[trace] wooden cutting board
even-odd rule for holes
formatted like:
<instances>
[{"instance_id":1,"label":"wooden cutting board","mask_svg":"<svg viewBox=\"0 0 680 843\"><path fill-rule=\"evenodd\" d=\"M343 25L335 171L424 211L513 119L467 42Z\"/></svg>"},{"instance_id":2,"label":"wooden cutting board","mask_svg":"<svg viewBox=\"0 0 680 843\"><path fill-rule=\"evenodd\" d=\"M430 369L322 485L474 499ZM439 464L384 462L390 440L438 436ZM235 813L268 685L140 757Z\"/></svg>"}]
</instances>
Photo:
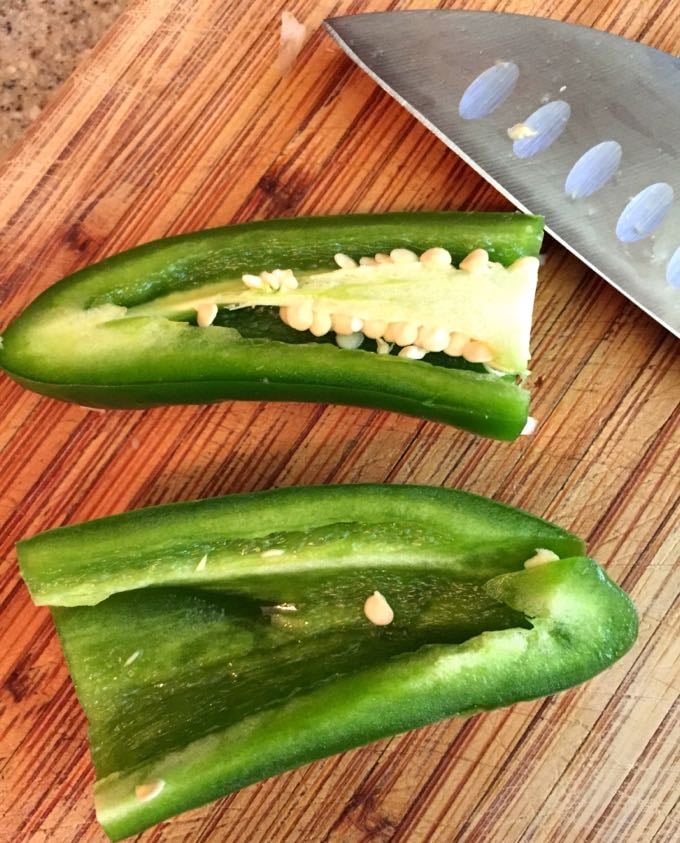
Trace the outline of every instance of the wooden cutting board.
<instances>
[{"instance_id":1,"label":"wooden cutting board","mask_svg":"<svg viewBox=\"0 0 680 843\"><path fill-rule=\"evenodd\" d=\"M513 444L490 442L443 426L383 412L322 406L250 403L98 413L39 397L0 377L0 643L0 839L4 841L104 841L94 818L85 719L78 707L47 610L35 608L17 574L14 541L47 528L150 504L281 485L359 481L417 482L463 487L544 515L588 538L590 551L634 598L641 614L641 633L634 650L607 673L571 692L463 721L451 720L305 767L252 787L141 835L144 841L280 842L439 841L664 841L679 840L678 615L672 612L678 589L678 406L680 382L673 338L562 249L549 242L535 314L533 408L539 431ZM116 251L168 234L254 218L315 213L432 208L503 209L506 202L349 62L317 25L325 15L435 4L367 0L257 0L132 0L115 26L79 68L4 166L0 180L1 321L5 324L55 279ZM674 52L680 42L680 0L501 1L450 5L538 14L597 26ZM291 76L281 80L276 69L278 20L286 7L314 30Z\"/></svg>"}]
</instances>

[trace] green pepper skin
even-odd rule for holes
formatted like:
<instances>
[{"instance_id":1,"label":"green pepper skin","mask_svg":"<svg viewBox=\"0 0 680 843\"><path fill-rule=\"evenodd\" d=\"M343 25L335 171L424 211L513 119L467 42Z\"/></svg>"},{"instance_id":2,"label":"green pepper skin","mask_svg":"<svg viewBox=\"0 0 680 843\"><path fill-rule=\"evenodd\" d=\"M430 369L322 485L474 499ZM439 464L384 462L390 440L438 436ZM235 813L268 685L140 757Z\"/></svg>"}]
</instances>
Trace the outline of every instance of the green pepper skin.
<instances>
[{"instance_id":1,"label":"green pepper skin","mask_svg":"<svg viewBox=\"0 0 680 843\"><path fill-rule=\"evenodd\" d=\"M115 256L76 273L47 289L5 330L0 347L0 367L25 387L49 396L94 407L141 408L164 404L206 403L229 399L315 401L382 408L456 425L472 432L501 439L514 439L521 431L527 419L529 393L511 381L483 373L434 366L428 363L315 343L290 344L227 335L218 328L198 331L189 324L150 316L93 323L93 314L102 306L131 308L161 296L252 272L254 267L294 266L301 271L334 269L333 255L339 251L365 255L402 246L421 252L433 246L446 246L457 263L474 248L485 247L492 259L508 265L521 256L538 254L542 238L542 218L516 214L439 212L286 219L235 225L153 242Z\"/></svg>"},{"instance_id":2,"label":"green pepper skin","mask_svg":"<svg viewBox=\"0 0 680 843\"><path fill-rule=\"evenodd\" d=\"M583 551L583 541L555 525L495 502L459 491L415 486L359 485L284 489L147 509L43 533L18 545L21 570L37 603L50 604L76 688L89 720L91 749L97 773L95 799L99 821L114 841L136 833L168 817L295 766L454 715L465 715L556 692L587 680L628 651L637 634L637 616L630 600ZM395 616L390 626L374 627L363 614L363 600L377 589L388 599ZM561 559L525 570L523 563L539 548L552 549ZM138 784L164 783L156 797L143 802L134 793Z\"/></svg>"}]
</instances>

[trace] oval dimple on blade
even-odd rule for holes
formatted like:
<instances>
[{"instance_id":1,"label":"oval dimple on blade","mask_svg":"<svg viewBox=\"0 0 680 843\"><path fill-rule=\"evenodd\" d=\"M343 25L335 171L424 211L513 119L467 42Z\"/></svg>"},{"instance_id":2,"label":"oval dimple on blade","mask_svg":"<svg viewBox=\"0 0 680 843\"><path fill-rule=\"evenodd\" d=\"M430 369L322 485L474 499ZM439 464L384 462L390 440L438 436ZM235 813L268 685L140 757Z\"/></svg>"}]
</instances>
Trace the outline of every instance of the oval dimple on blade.
<instances>
[{"instance_id":1,"label":"oval dimple on blade","mask_svg":"<svg viewBox=\"0 0 680 843\"><path fill-rule=\"evenodd\" d=\"M520 158L530 158L549 148L559 137L565 129L571 114L571 108L567 102L560 100L556 100L543 105L523 121L523 125L533 133L527 137L521 137L513 141L513 153Z\"/></svg>"},{"instance_id":2,"label":"oval dimple on blade","mask_svg":"<svg viewBox=\"0 0 680 843\"><path fill-rule=\"evenodd\" d=\"M664 182L660 182L649 186L642 190L629 201L622 212L617 222L616 229L616 236L622 243L631 243L647 238L659 227L670 210L674 197L673 187Z\"/></svg>"},{"instance_id":3,"label":"oval dimple on blade","mask_svg":"<svg viewBox=\"0 0 680 843\"><path fill-rule=\"evenodd\" d=\"M586 151L574 164L565 181L564 192L573 200L586 198L596 193L615 175L620 166L623 152L621 145L615 141L609 140L597 144Z\"/></svg>"},{"instance_id":4,"label":"oval dimple on blade","mask_svg":"<svg viewBox=\"0 0 680 843\"><path fill-rule=\"evenodd\" d=\"M490 115L508 98L513 91L519 77L519 69L514 62L506 61L497 61L494 65L488 68L473 80L466 89L459 103L459 113L462 118L468 120L481 119Z\"/></svg>"}]
</instances>

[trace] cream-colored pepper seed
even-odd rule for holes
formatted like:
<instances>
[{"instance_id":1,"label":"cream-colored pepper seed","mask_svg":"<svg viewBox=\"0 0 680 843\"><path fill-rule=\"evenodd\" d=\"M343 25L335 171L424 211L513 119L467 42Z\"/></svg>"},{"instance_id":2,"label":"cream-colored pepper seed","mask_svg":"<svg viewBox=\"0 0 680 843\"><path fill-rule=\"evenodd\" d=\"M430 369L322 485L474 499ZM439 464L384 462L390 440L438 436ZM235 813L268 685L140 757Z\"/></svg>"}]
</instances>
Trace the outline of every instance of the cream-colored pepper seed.
<instances>
[{"instance_id":1,"label":"cream-colored pepper seed","mask_svg":"<svg viewBox=\"0 0 680 843\"><path fill-rule=\"evenodd\" d=\"M395 248L390 253L390 258L395 264L410 263L414 263L418 261L418 256L411 250L404 248Z\"/></svg>"},{"instance_id":2,"label":"cream-colored pepper seed","mask_svg":"<svg viewBox=\"0 0 680 843\"><path fill-rule=\"evenodd\" d=\"M387 322L379 320L369 320L365 321L362 329L365 336L374 339L376 339L383 336L387 328L388 324Z\"/></svg>"},{"instance_id":3,"label":"cream-colored pepper seed","mask_svg":"<svg viewBox=\"0 0 680 843\"><path fill-rule=\"evenodd\" d=\"M393 262L389 254L381 253L376 253L374 257L377 264L388 264Z\"/></svg>"},{"instance_id":4,"label":"cream-colored pepper seed","mask_svg":"<svg viewBox=\"0 0 680 843\"><path fill-rule=\"evenodd\" d=\"M341 348L345 350L353 350L359 348L362 344L364 340L364 334L360 332L353 333L344 335L340 334L336 335L336 344Z\"/></svg>"},{"instance_id":5,"label":"cream-colored pepper seed","mask_svg":"<svg viewBox=\"0 0 680 843\"><path fill-rule=\"evenodd\" d=\"M140 784L135 787L135 795L138 801L143 802L149 801L159 795L165 787L165 782L161 779L156 779L146 783Z\"/></svg>"},{"instance_id":6,"label":"cream-colored pepper seed","mask_svg":"<svg viewBox=\"0 0 680 843\"><path fill-rule=\"evenodd\" d=\"M263 271L260 276L266 286L270 287L272 290L277 291L281 288L281 280L276 271L273 272Z\"/></svg>"},{"instance_id":7,"label":"cream-colored pepper seed","mask_svg":"<svg viewBox=\"0 0 680 843\"><path fill-rule=\"evenodd\" d=\"M396 326L400 323L388 323L382 335L385 340L389 342L396 342L395 330Z\"/></svg>"},{"instance_id":8,"label":"cream-colored pepper seed","mask_svg":"<svg viewBox=\"0 0 680 843\"><path fill-rule=\"evenodd\" d=\"M469 340L467 336L458 332L452 332L449 337L449 342L445 350L445 353L450 356L461 356L465 347Z\"/></svg>"},{"instance_id":9,"label":"cream-colored pepper seed","mask_svg":"<svg viewBox=\"0 0 680 843\"><path fill-rule=\"evenodd\" d=\"M296 330L309 330L313 322L314 316L311 303L304 301L294 305L290 305L287 310L287 321L288 325Z\"/></svg>"},{"instance_id":10,"label":"cream-colored pepper seed","mask_svg":"<svg viewBox=\"0 0 680 843\"><path fill-rule=\"evenodd\" d=\"M212 325L218 313L218 306L214 303L206 303L201 305L197 309L197 325L200 327L207 327Z\"/></svg>"},{"instance_id":11,"label":"cream-colored pepper seed","mask_svg":"<svg viewBox=\"0 0 680 843\"><path fill-rule=\"evenodd\" d=\"M508 137L512 140L519 140L533 137L538 134L537 130L524 123L517 123L507 129Z\"/></svg>"},{"instance_id":12,"label":"cream-colored pepper seed","mask_svg":"<svg viewBox=\"0 0 680 843\"><path fill-rule=\"evenodd\" d=\"M441 352L449 345L449 334L447 330L443 328L422 326L419 330L416 343L420 347L425 349L429 352Z\"/></svg>"},{"instance_id":13,"label":"cream-colored pepper seed","mask_svg":"<svg viewBox=\"0 0 680 843\"><path fill-rule=\"evenodd\" d=\"M551 550L537 547L535 555L528 559L524 563L524 568L527 569L533 568L554 561L559 560L559 556Z\"/></svg>"},{"instance_id":14,"label":"cream-colored pepper seed","mask_svg":"<svg viewBox=\"0 0 680 843\"><path fill-rule=\"evenodd\" d=\"M379 591L374 591L366 600L364 604L364 613L367 619L373 624L379 626L385 626L390 624L394 618L394 613L386 599Z\"/></svg>"},{"instance_id":15,"label":"cream-colored pepper seed","mask_svg":"<svg viewBox=\"0 0 680 843\"><path fill-rule=\"evenodd\" d=\"M462 353L466 360L475 363L481 363L490 362L493 358L493 353L486 343L475 340L469 340L464 347Z\"/></svg>"},{"instance_id":16,"label":"cream-colored pepper seed","mask_svg":"<svg viewBox=\"0 0 680 843\"><path fill-rule=\"evenodd\" d=\"M366 267L376 266L378 262L372 257L365 256L360 258L359 265Z\"/></svg>"},{"instance_id":17,"label":"cream-colored pepper seed","mask_svg":"<svg viewBox=\"0 0 680 843\"><path fill-rule=\"evenodd\" d=\"M532 256L524 256L514 261L510 266L509 271L513 273L521 273L530 278L536 277L540 266L540 262L539 258Z\"/></svg>"},{"instance_id":18,"label":"cream-colored pepper seed","mask_svg":"<svg viewBox=\"0 0 680 843\"><path fill-rule=\"evenodd\" d=\"M391 333L396 343L401 346L406 346L413 345L416 341L419 331L419 327L417 323L403 322L393 323Z\"/></svg>"},{"instance_id":19,"label":"cream-colored pepper seed","mask_svg":"<svg viewBox=\"0 0 680 843\"><path fill-rule=\"evenodd\" d=\"M298 289L299 283L292 270L288 269L289 270L274 270L280 282L282 289L287 289L291 290Z\"/></svg>"},{"instance_id":20,"label":"cream-colored pepper seed","mask_svg":"<svg viewBox=\"0 0 680 843\"><path fill-rule=\"evenodd\" d=\"M353 268L357 267L357 263L354 259L347 255L343 253L338 253L334 255L334 260L338 267L342 269L349 268Z\"/></svg>"},{"instance_id":21,"label":"cream-colored pepper seed","mask_svg":"<svg viewBox=\"0 0 680 843\"><path fill-rule=\"evenodd\" d=\"M261 289L264 287L264 283L262 279L259 275L247 274L242 274L242 280L245 285L246 286L252 289Z\"/></svg>"},{"instance_id":22,"label":"cream-colored pepper seed","mask_svg":"<svg viewBox=\"0 0 680 843\"><path fill-rule=\"evenodd\" d=\"M363 321L356 317L347 316L343 314L333 314L331 318L332 324L332 329L338 334L346 334L346 335L362 331L363 325Z\"/></svg>"},{"instance_id":23,"label":"cream-colored pepper seed","mask_svg":"<svg viewBox=\"0 0 680 843\"><path fill-rule=\"evenodd\" d=\"M424 358L427 353L425 349L419 347L414 345L403 347L397 356L409 359L418 360Z\"/></svg>"},{"instance_id":24,"label":"cream-colored pepper seed","mask_svg":"<svg viewBox=\"0 0 680 843\"><path fill-rule=\"evenodd\" d=\"M449 251L440 247L435 247L427 250L421 254L419 261L430 268L451 266L452 262L452 257Z\"/></svg>"},{"instance_id":25,"label":"cream-colored pepper seed","mask_svg":"<svg viewBox=\"0 0 680 843\"><path fill-rule=\"evenodd\" d=\"M332 322L330 314L322 311L320 312L315 312L314 314L312 323L310 327L310 331L314 336L321 337L328 333L332 327Z\"/></svg>"},{"instance_id":26,"label":"cream-colored pepper seed","mask_svg":"<svg viewBox=\"0 0 680 843\"><path fill-rule=\"evenodd\" d=\"M461 270L467 271L473 273L486 271L489 267L489 256L485 249L475 249L467 255L459 265Z\"/></svg>"}]
</instances>

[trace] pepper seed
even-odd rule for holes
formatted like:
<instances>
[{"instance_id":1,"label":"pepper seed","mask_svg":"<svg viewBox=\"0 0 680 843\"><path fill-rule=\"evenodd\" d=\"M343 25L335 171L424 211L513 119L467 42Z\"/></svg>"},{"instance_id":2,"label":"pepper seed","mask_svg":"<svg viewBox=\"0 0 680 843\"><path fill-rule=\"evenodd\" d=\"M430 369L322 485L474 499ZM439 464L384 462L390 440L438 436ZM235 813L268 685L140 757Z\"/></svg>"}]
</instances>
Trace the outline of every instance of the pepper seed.
<instances>
[{"instance_id":1,"label":"pepper seed","mask_svg":"<svg viewBox=\"0 0 680 843\"><path fill-rule=\"evenodd\" d=\"M351 268L357 267L357 263L354 259L347 255L343 253L338 253L334 255L334 260L338 267L342 269Z\"/></svg>"},{"instance_id":2,"label":"pepper seed","mask_svg":"<svg viewBox=\"0 0 680 843\"><path fill-rule=\"evenodd\" d=\"M161 779L157 779L135 786L135 795L138 801L143 802L149 801L159 795L165 787L165 782Z\"/></svg>"},{"instance_id":3,"label":"pepper seed","mask_svg":"<svg viewBox=\"0 0 680 843\"><path fill-rule=\"evenodd\" d=\"M524 562L524 568L528 569L559 560L559 556L551 550L543 548L537 548L535 555Z\"/></svg>"},{"instance_id":4,"label":"pepper seed","mask_svg":"<svg viewBox=\"0 0 680 843\"><path fill-rule=\"evenodd\" d=\"M218 313L218 306L214 303L204 303L206 304L199 305L197 309L197 325L200 327L207 327L212 325Z\"/></svg>"},{"instance_id":5,"label":"pepper seed","mask_svg":"<svg viewBox=\"0 0 680 843\"><path fill-rule=\"evenodd\" d=\"M367 619L373 624L379 626L385 626L390 624L394 618L394 613L386 599L377 589L372 595L367 598L364 604L364 613Z\"/></svg>"}]
</instances>

